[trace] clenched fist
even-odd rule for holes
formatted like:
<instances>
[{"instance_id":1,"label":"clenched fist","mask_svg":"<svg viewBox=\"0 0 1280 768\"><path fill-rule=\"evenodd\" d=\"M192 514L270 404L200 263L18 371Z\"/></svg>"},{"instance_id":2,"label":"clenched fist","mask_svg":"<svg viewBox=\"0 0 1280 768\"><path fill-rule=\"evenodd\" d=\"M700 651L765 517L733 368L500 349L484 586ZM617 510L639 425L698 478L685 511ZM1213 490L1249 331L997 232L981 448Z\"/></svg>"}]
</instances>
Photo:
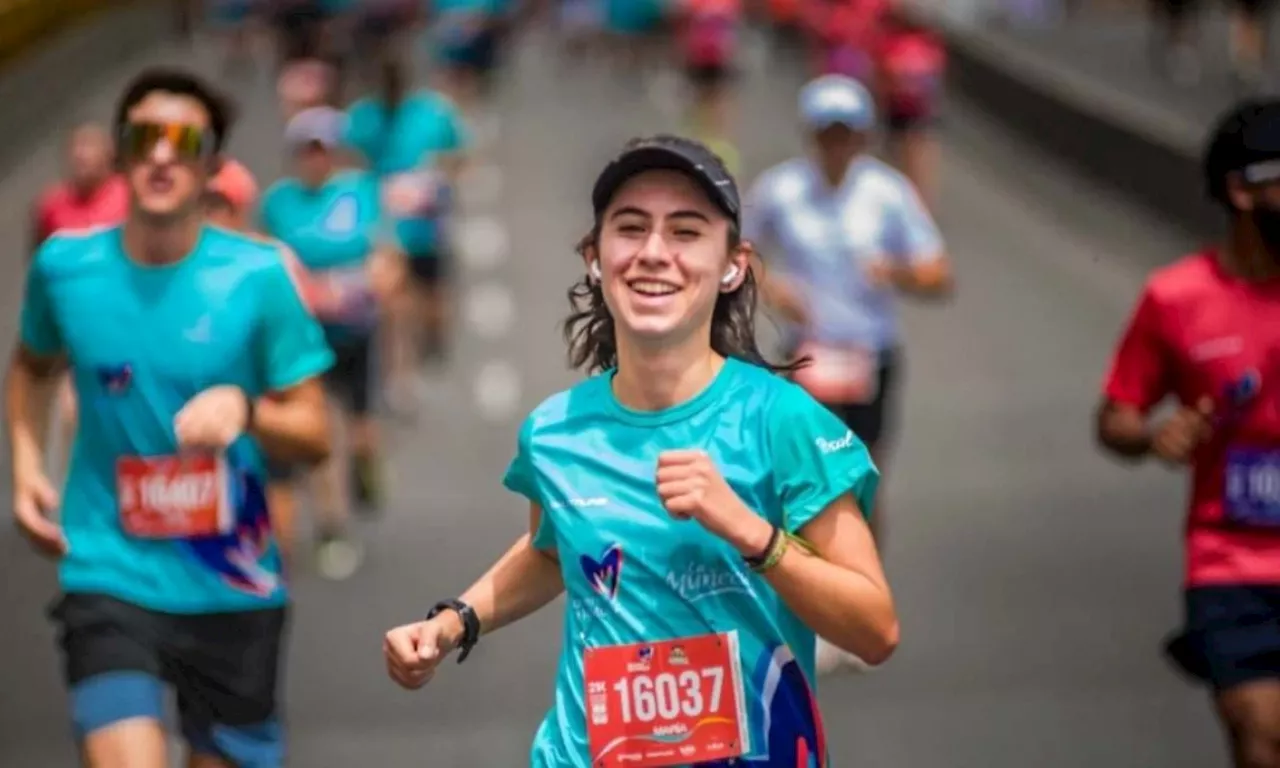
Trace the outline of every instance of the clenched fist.
<instances>
[{"instance_id":1,"label":"clenched fist","mask_svg":"<svg viewBox=\"0 0 1280 768\"><path fill-rule=\"evenodd\" d=\"M406 690L417 690L426 685L432 678L438 666L453 648L454 644L444 620L444 613L434 619L401 626L389 631L384 638L384 655L388 673L392 680Z\"/></svg>"},{"instance_id":2,"label":"clenched fist","mask_svg":"<svg viewBox=\"0 0 1280 768\"><path fill-rule=\"evenodd\" d=\"M1214 404L1212 398L1204 397L1199 400L1194 408L1182 406L1159 427L1153 439L1152 449L1156 456L1171 464L1185 464L1190 460L1197 448L1212 436L1212 417L1214 410Z\"/></svg>"},{"instance_id":3,"label":"clenched fist","mask_svg":"<svg viewBox=\"0 0 1280 768\"><path fill-rule=\"evenodd\" d=\"M728 484L706 452L695 450L664 451L658 458L657 481L657 492L666 510L676 519L695 520L710 532L727 541L745 555L756 555L773 532L769 523L747 507Z\"/></svg>"},{"instance_id":4,"label":"clenched fist","mask_svg":"<svg viewBox=\"0 0 1280 768\"><path fill-rule=\"evenodd\" d=\"M249 399L245 392L236 386L214 386L202 392L187 403L174 419L174 428L180 448L219 451L226 449L248 429Z\"/></svg>"}]
</instances>

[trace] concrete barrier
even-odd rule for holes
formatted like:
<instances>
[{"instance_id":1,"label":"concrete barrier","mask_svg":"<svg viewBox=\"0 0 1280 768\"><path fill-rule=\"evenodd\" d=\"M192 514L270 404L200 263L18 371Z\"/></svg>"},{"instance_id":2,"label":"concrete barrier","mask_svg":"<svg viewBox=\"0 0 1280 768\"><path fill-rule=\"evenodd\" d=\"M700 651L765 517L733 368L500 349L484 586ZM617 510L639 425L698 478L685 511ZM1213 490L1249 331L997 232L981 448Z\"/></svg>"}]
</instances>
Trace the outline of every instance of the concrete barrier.
<instances>
[{"instance_id":1,"label":"concrete barrier","mask_svg":"<svg viewBox=\"0 0 1280 768\"><path fill-rule=\"evenodd\" d=\"M69 0L65 3L47 0L10 0L7 6L0 2L0 60L0 138L0 167L6 167L25 152L30 143L43 137L58 118L96 84L99 76L145 54L155 43L173 34L170 30L171 19L165 0ZM7 25L12 21L30 34L48 35L34 43L28 38L19 40ZM46 15L53 12L70 12L73 17L52 19Z\"/></svg>"},{"instance_id":2,"label":"concrete barrier","mask_svg":"<svg viewBox=\"0 0 1280 768\"><path fill-rule=\"evenodd\" d=\"M1200 165L1201 137L1168 127L1171 121L1137 113L1138 107L1099 87L1066 72L1052 71L1043 63L985 38L980 30L965 30L938 18L938 25L949 41L951 61L950 84L954 92L1022 136L1072 164L1091 177L1122 192L1195 238L1213 238L1221 233L1222 215L1205 198Z\"/></svg>"}]
</instances>

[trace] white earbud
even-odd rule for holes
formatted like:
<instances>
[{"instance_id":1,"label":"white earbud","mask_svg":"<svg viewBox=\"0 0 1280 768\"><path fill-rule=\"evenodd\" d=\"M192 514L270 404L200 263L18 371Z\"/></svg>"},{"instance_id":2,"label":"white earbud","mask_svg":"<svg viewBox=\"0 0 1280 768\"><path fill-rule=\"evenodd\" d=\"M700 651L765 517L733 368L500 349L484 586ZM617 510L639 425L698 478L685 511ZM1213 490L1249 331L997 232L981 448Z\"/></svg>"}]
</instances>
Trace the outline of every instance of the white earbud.
<instances>
[{"instance_id":1,"label":"white earbud","mask_svg":"<svg viewBox=\"0 0 1280 768\"><path fill-rule=\"evenodd\" d=\"M589 273L594 280L599 281L602 279L602 274L598 259L594 260L590 262Z\"/></svg>"},{"instance_id":2,"label":"white earbud","mask_svg":"<svg viewBox=\"0 0 1280 768\"><path fill-rule=\"evenodd\" d=\"M727 286L732 284L739 274L739 268L735 265L731 265L722 279L722 285Z\"/></svg>"}]
</instances>

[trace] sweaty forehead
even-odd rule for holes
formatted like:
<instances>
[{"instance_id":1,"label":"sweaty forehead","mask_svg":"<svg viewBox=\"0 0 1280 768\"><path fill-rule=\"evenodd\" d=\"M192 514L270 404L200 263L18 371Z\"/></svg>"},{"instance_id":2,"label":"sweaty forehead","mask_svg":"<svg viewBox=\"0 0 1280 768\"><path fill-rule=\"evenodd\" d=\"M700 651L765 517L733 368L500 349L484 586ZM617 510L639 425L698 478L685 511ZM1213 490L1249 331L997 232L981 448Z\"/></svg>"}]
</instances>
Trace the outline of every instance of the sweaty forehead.
<instances>
[{"instance_id":1,"label":"sweaty forehead","mask_svg":"<svg viewBox=\"0 0 1280 768\"><path fill-rule=\"evenodd\" d=\"M157 91L150 93L129 110L128 116L131 121L146 122L178 123L196 126L204 128L209 126L209 114L202 102L194 97Z\"/></svg>"},{"instance_id":2,"label":"sweaty forehead","mask_svg":"<svg viewBox=\"0 0 1280 768\"><path fill-rule=\"evenodd\" d=\"M677 211L698 211L713 221L723 217L698 184L686 174L671 170L654 170L640 173L625 182L619 189L610 205L610 211L616 211L622 208L635 208L655 217L662 217Z\"/></svg>"}]
</instances>

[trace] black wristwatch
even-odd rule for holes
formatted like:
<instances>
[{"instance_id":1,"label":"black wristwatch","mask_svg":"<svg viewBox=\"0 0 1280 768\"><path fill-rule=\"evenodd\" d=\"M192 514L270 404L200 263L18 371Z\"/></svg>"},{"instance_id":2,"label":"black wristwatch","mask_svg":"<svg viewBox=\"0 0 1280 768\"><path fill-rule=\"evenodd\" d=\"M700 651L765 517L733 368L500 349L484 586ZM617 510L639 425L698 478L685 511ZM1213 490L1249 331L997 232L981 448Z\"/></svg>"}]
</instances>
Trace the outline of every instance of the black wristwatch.
<instances>
[{"instance_id":1,"label":"black wristwatch","mask_svg":"<svg viewBox=\"0 0 1280 768\"><path fill-rule=\"evenodd\" d=\"M453 610L459 615L463 624L463 636L458 645L459 650L458 663L464 662L468 655L478 642L481 629L479 619L474 609L468 604L457 599L450 599L439 602L431 610L426 617L428 621L447 610Z\"/></svg>"}]
</instances>

